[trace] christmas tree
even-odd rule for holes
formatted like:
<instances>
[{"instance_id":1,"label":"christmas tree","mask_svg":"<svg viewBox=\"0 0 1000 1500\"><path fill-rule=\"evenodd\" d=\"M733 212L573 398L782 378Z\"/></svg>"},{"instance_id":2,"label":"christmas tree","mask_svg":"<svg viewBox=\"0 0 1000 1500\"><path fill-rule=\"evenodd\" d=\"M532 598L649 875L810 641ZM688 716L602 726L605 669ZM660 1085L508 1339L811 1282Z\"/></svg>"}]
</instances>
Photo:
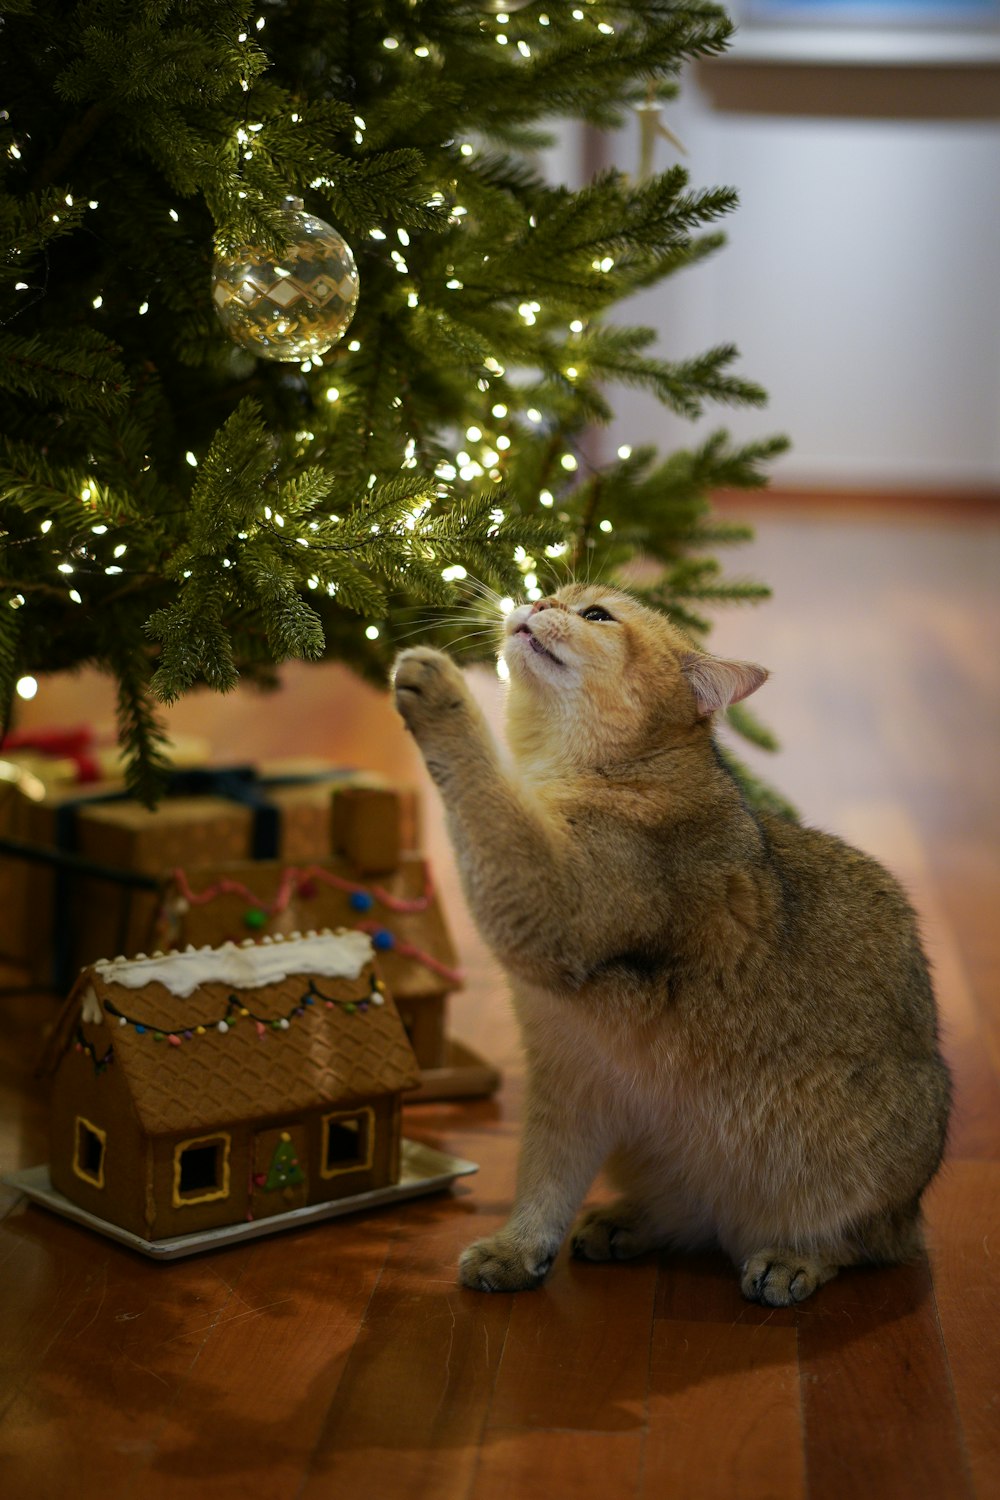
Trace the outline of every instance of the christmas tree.
<instances>
[{"instance_id":1,"label":"christmas tree","mask_svg":"<svg viewBox=\"0 0 1000 1500\"><path fill-rule=\"evenodd\" d=\"M679 164L639 180L611 169L577 191L545 181L536 156L556 115L608 130L674 94L683 64L724 50L732 26L716 5L610 0L512 0L506 12L490 0L4 0L1 55L0 376L5 412L0 460L0 697L6 723L19 675L95 663L115 676L133 789L150 798L163 760L155 708L199 684L229 690L241 675L265 680L283 658L334 655L383 680L397 643L426 620L440 645L492 627L498 594L538 596L573 570L611 579L639 558L638 592L697 634L707 630L703 605L767 592L723 577L711 550L745 533L710 519L707 497L718 486L758 486L780 439L735 446L722 430L664 458L651 446L600 461L587 434L611 418L614 386L641 386L692 419L710 403L762 403L762 390L734 372L734 348L668 358L652 350L653 334L609 313L632 294L698 262L722 243L714 223L736 205L733 189L693 187Z\"/></svg>"}]
</instances>

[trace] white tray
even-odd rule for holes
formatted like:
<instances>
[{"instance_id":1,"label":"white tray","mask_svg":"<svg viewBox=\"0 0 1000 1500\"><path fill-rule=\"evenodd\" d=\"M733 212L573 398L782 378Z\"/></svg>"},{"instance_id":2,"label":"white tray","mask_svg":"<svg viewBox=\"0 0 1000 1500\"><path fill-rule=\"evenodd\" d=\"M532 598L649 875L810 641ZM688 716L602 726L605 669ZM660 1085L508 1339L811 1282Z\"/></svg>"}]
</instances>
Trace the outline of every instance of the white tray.
<instances>
[{"instance_id":1,"label":"white tray","mask_svg":"<svg viewBox=\"0 0 1000 1500\"><path fill-rule=\"evenodd\" d=\"M401 1176L396 1184L317 1205L308 1206L258 1220L153 1241L147 1240L78 1207L50 1185L48 1164L5 1175L3 1182L25 1194L30 1200L157 1260L172 1260L195 1253L229 1246L284 1230L302 1227L321 1221L427 1194L450 1186L456 1178L478 1171L478 1164L449 1155L422 1144L404 1139L402 1143Z\"/></svg>"}]
</instances>

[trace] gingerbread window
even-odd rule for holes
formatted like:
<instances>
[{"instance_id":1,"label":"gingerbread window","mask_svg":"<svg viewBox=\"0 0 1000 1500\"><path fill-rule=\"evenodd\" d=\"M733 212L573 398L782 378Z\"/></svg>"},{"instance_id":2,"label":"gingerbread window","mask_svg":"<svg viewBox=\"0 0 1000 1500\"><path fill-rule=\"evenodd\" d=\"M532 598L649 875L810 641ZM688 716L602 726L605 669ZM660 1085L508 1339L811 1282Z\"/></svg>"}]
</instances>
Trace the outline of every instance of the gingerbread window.
<instances>
[{"instance_id":1,"label":"gingerbread window","mask_svg":"<svg viewBox=\"0 0 1000 1500\"><path fill-rule=\"evenodd\" d=\"M225 1132L214 1135L180 1141L174 1148L173 1194L172 1199L174 1207L187 1206L227 1198L230 1190L230 1161L231 1139Z\"/></svg>"},{"instance_id":2,"label":"gingerbread window","mask_svg":"<svg viewBox=\"0 0 1000 1500\"><path fill-rule=\"evenodd\" d=\"M367 1106L357 1111L332 1113L322 1118L321 1174L328 1178L346 1172L370 1169L372 1164L374 1143L374 1110Z\"/></svg>"},{"instance_id":3,"label":"gingerbread window","mask_svg":"<svg viewBox=\"0 0 1000 1500\"><path fill-rule=\"evenodd\" d=\"M73 1171L82 1180L100 1189L105 1186L104 1170L106 1141L106 1132L79 1115L76 1119L76 1129Z\"/></svg>"}]
</instances>

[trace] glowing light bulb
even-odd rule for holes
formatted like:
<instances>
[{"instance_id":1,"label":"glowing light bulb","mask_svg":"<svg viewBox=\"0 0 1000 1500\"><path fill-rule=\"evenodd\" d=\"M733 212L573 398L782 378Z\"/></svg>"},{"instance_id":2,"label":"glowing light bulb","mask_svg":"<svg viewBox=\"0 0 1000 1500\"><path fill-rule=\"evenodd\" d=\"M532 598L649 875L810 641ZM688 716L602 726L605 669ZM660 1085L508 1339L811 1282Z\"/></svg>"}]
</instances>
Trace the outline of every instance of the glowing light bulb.
<instances>
[{"instance_id":1,"label":"glowing light bulb","mask_svg":"<svg viewBox=\"0 0 1000 1500\"><path fill-rule=\"evenodd\" d=\"M23 676L16 682L16 691L19 697L25 700L30 700L35 697L38 689L38 684L36 679L31 676Z\"/></svg>"},{"instance_id":2,"label":"glowing light bulb","mask_svg":"<svg viewBox=\"0 0 1000 1500\"><path fill-rule=\"evenodd\" d=\"M378 627L371 625L365 628L365 634L368 639L373 641L379 638L380 634Z\"/></svg>"},{"instance_id":3,"label":"glowing light bulb","mask_svg":"<svg viewBox=\"0 0 1000 1500\"><path fill-rule=\"evenodd\" d=\"M617 448L617 455L619 459L626 460L631 456L632 452L631 446L627 444L623 444Z\"/></svg>"}]
</instances>

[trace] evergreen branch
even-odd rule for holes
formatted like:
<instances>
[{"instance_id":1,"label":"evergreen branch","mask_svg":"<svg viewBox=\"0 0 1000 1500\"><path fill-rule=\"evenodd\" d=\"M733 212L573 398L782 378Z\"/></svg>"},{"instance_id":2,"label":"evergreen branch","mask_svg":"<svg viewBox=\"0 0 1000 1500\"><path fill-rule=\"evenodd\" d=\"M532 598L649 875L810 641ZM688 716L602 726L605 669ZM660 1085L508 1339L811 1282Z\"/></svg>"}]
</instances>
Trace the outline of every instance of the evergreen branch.
<instances>
[{"instance_id":1,"label":"evergreen branch","mask_svg":"<svg viewBox=\"0 0 1000 1500\"><path fill-rule=\"evenodd\" d=\"M170 762L166 751L167 735L148 698L148 663L145 652L119 639L110 649L105 665L117 681L117 717L120 743L125 752L124 778L130 794L147 807L154 807L162 794Z\"/></svg>"},{"instance_id":2,"label":"evergreen branch","mask_svg":"<svg viewBox=\"0 0 1000 1500\"><path fill-rule=\"evenodd\" d=\"M10 727L20 660L20 609L14 607L16 603L15 590L0 586L0 738L5 735Z\"/></svg>"},{"instance_id":3,"label":"evergreen branch","mask_svg":"<svg viewBox=\"0 0 1000 1500\"><path fill-rule=\"evenodd\" d=\"M752 710L742 703L734 703L727 708L725 717L728 724L744 739L760 748L773 753L779 749L779 743L773 732L767 728Z\"/></svg>"},{"instance_id":4,"label":"evergreen branch","mask_svg":"<svg viewBox=\"0 0 1000 1500\"><path fill-rule=\"evenodd\" d=\"M120 351L99 333L87 328L77 328L70 333L23 336L0 330L0 387L30 396L33 401L57 401L71 411L93 411L109 416L122 409L130 393L130 383L120 359Z\"/></svg>"}]
</instances>

